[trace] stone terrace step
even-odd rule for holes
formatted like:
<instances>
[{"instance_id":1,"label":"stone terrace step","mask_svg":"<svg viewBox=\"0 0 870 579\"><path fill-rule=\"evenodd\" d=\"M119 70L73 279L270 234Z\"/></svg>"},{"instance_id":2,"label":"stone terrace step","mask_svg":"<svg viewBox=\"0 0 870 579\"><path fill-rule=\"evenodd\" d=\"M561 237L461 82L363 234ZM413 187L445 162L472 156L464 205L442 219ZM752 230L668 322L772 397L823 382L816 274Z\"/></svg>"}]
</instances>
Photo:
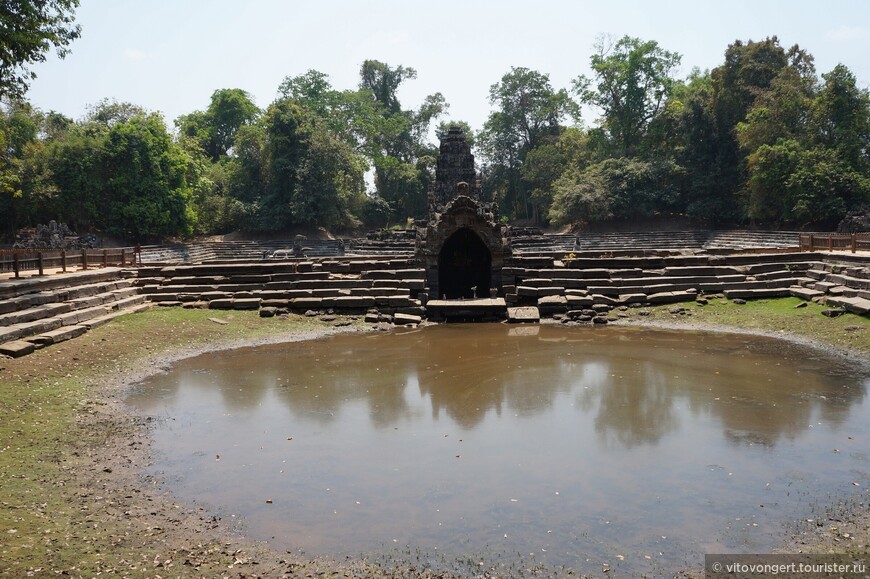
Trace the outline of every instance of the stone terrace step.
<instances>
[{"instance_id":1,"label":"stone terrace step","mask_svg":"<svg viewBox=\"0 0 870 579\"><path fill-rule=\"evenodd\" d=\"M33 293L61 288L77 286L104 281L112 281L121 279L125 274L125 270L118 268L102 268L98 270L88 270L48 276L17 279L13 279L0 282L0 300L6 299Z\"/></svg>"},{"instance_id":2,"label":"stone terrace step","mask_svg":"<svg viewBox=\"0 0 870 579\"><path fill-rule=\"evenodd\" d=\"M89 330L103 325L121 316L133 313L138 313L149 309L150 305L146 303L140 303L138 304L132 304L128 306L122 307L105 315L93 318L82 323L82 325L86 326Z\"/></svg>"},{"instance_id":3,"label":"stone terrace step","mask_svg":"<svg viewBox=\"0 0 870 579\"><path fill-rule=\"evenodd\" d=\"M833 306L845 308L848 311L856 314L863 315L870 314L870 299L858 297L838 297L830 296L826 298L826 303Z\"/></svg>"},{"instance_id":4,"label":"stone terrace step","mask_svg":"<svg viewBox=\"0 0 870 579\"><path fill-rule=\"evenodd\" d=\"M30 322L52 317L69 312L74 308L70 303L50 303L6 314L0 315L0 327Z\"/></svg>"}]
</instances>

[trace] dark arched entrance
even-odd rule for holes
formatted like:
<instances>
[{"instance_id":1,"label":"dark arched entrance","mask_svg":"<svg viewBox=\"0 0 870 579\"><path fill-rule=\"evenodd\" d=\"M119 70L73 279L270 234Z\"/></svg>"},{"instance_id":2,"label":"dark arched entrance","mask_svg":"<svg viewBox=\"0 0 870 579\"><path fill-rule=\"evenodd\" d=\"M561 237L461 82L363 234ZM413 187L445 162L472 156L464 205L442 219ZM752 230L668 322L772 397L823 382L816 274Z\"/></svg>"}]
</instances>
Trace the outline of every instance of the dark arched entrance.
<instances>
[{"instance_id":1,"label":"dark arched entrance","mask_svg":"<svg viewBox=\"0 0 870 579\"><path fill-rule=\"evenodd\" d=\"M492 257L490 252L479 236L469 229L461 228L451 235L444 243L439 254L439 297L445 296L450 299L481 297L489 297L491 282L491 269Z\"/></svg>"}]
</instances>

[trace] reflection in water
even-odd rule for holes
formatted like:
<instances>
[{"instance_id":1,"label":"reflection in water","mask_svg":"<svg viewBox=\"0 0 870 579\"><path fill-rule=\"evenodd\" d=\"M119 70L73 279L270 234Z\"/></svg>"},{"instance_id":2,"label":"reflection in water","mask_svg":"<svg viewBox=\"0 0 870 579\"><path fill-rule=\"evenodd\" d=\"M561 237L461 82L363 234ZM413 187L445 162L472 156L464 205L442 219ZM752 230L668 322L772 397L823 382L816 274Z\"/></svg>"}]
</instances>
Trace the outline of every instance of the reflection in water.
<instances>
[{"instance_id":1,"label":"reflection in water","mask_svg":"<svg viewBox=\"0 0 870 579\"><path fill-rule=\"evenodd\" d=\"M143 412L172 417L155 435L159 469L170 475L179 497L244 515L252 535L322 553L352 553L395 542L459 554L480 549L532 551L550 562L577 566L622 554L628 569L639 569L650 559L667 568L707 550L747 548L770 549L780 537L780 523L807 510L814 492L822 488L847 493L855 471L866 464L830 448L867 441L866 381L847 367L801 347L748 337L626 329L583 329L455 325L386 335L342 336L320 341L245 349L203 356L180 363L170 372L140 384L129 401ZM797 477L808 485L798 493L790 492ZM759 514L758 503L777 505Z\"/></svg>"}]
</instances>

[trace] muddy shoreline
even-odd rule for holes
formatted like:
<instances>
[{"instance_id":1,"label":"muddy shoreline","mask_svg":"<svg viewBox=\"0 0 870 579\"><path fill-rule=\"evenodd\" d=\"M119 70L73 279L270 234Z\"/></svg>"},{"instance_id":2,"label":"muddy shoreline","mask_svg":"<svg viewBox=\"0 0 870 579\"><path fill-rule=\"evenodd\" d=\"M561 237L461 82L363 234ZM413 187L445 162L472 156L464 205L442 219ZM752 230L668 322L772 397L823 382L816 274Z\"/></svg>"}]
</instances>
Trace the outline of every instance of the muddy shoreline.
<instances>
[{"instance_id":1,"label":"muddy shoreline","mask_svg":"<svg viewBox=\"0 0 870 579\"><path fill-rule=\"evenodd\" d=\"M152 460L150 428L155 418L135 415L123 400L134 383L164 371L175 362L204 353L246 347L326 338L339 333L372 331L372 327L353 326L339 328L326 325L314 328L275 332L267 336L220 339L168 350L163 346L125 366L123 360L114 370L85 384L86 400L76 420L78 427L88 432L99 432L99 444L84 443L63 453L58 470L63 474L50 484L74 489L72 506L82 511L81 527L105 528L112 533L109 544L98 545L96 571L116 576L291 577L317 576L321 574L358 577L406 576L439 577L465 575L445 570L435 572L414 566L412 561L385 569L381 562L352 559L337 561L276 552L266 544L253 542L243 535L244 522L223 520L205 509L176 503L162 480L145 472ZM866 503L829 506L831 520L799 523L785 541L781 552L867 552L870 533L870 511ZM844 355L842 348L779 332L750 330L684 320L672 322L634 318L614 325L711 332L728 332L777 338L809 346L829 354ZM849 361L870 368L866 354L851 351L844 354ZM474 569L479 576L508 576L504 569ZM72 563L69 568L50 570L73 576L92 576L92 572L80 573ZM528 569L525 576L552 575L554 570ZM120 557L105 547L115 546L137 556ZM703 576L702 570L687 570L683 576Z\"/></svg>"}]
</instances>

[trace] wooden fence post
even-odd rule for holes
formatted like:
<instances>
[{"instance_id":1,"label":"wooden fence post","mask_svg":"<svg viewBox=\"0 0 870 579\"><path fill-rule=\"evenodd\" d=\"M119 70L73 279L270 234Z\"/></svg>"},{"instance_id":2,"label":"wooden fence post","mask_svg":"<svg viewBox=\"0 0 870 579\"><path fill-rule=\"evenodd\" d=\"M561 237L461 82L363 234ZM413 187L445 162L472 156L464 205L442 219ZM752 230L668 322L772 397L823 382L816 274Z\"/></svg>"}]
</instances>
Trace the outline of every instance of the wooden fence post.
<instances>
[{"instance_id":1,"label":"wooden fence post","mask_svg":"<svg viewBox=\"0 0 870 579\"><path fill-rule=\"evenodd\" d=\"M87 252L86 248L81 250L82 254L82 270L87 270L88 268L88 261Z\"/></svg>"},{"instance_id":2,"label":"wooden fence post","mask_svg":"<svg viewBox=\"0 0 870 579\"><path fill-rule=\"evenodd\" d=\"M67 260L66 253L65 249L61 249L61 257L62 271L65 272L67 271Z\"/></svg>"},{"instance_id":3,"label":"wooden fence post","mask_svg":"<svg viewBox=\"0 0 870 579\"><path fill-rule=\"evenodd\" d=\"M832 235L829 234L828 237L828 249L829 251L833 251L833 239Z\"/></svg>"},{"instance_id":4,"label":"wooden fence post","mask_svg":"<svg viewBox=\"0 0 870 579\"><path fill-rule=\"evenodd\" d=\"M17 253L13 253L13 261L14 277L19 279L20 275L20 270L19 257Z\"/></svg>"},{"instance_id":5,"label":"wooden fence post","mask_svg":"<svg viewBox=\"0 0 870 579\"><path fill-rule=\"evenodd\" d=\"M809 242L808 240L809 246L809 251L812 252L814 251L814 236L813 234L809 234Z\"/></svg>"},{"instance_id":6,"label":"wooden fence post","mask_svg":"<svg viewBox=\"0 0 870 579\"><path fill-rule=\"evenodd\" d=\"M108 266L108 251L107 249L103 249L102 260L102 267L105 267L104 268Z\"/></svg>"},{"instance_id":7,"label":"wooden fence post","mask_svg":"<svg viewBox=\"0 0 870 579\"><path fill-rule=\"evenodd\" d=\"M856 253L857 245L857 238L855 233L851 233L851 251L852 253Z\"/></svg>"}]
</instances>

